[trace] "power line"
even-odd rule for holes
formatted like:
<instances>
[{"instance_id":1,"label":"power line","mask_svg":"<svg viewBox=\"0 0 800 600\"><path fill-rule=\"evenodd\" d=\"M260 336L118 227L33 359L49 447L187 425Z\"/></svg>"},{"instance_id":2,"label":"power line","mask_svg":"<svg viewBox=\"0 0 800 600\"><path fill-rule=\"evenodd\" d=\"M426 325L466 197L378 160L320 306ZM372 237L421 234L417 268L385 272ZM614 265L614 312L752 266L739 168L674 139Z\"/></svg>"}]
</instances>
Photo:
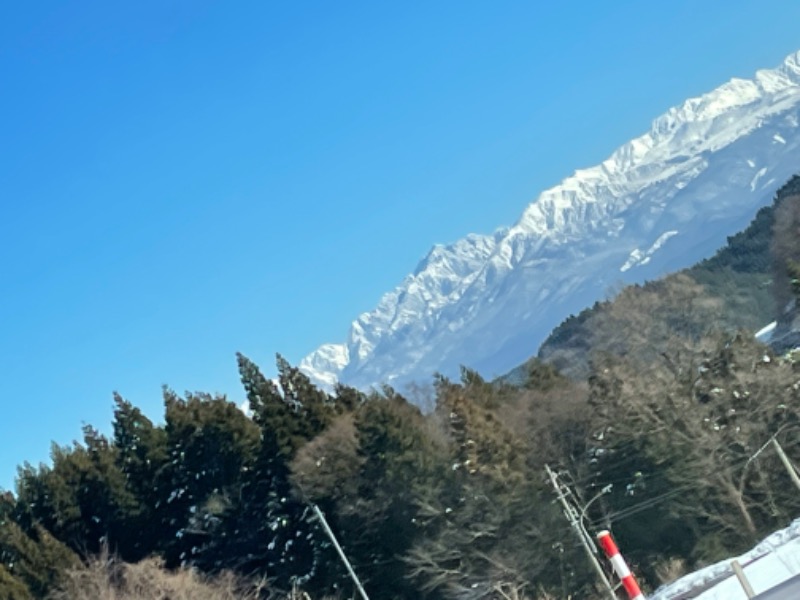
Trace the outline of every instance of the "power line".
<instances>
[{"instance_id":1,"label":"power line","mask_svg":"<svg viewBox=\"0 0 800 600\"><path fill-rule=\"evenodd\" d=\"M595 527L604 522L617 522L625 519L644 511L684 492L696 488L696 483L689 483L674 488L657 496L646 499L619 511L609 513L603 519L591 522L591 526ZM725 466L732 468L740 466L744 466L753 459L753 455L752 456L740 457ZM782 445L786 448L791 448L800 445L800 438L793 442ZM701 466L700 461L691 466ZM669 483L669 480L664 476L665 483ZM622 482L629 480L626 477ZM772 439L765 446L771 443Z\"/></svg>"}]
</instances>

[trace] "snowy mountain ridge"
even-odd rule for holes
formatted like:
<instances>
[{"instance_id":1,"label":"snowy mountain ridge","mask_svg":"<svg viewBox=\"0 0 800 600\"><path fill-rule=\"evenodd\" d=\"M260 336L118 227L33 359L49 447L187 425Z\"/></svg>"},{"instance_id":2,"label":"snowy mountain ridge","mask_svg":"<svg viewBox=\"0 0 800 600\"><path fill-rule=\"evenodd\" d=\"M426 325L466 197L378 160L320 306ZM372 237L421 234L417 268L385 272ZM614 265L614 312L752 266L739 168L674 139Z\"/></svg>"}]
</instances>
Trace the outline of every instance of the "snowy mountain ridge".
<instances>
[{"instance_id":1,"label":"snowy mountain ridge","mask_svg":"<svg viewBox=\"0 0 800 600\"><path fill-rule=\"evenodd\" d=\"M437 245L395 289L384 295L375 309L358 317L343 344L326 344L301 361L300 367L318 382L331 387L337 380L362 388L388 383L427 382L435 370L450 376L464 363L491 378L532 356L551 329L564 318L601 298L611 284L638 282L690 264L712 253L728 236L744 226L759 207L768 202L776 188L800 169L800 55L797 51L775 69L758 71L752 79L733 79L711 92L688 100L657 118L647 133L622 146L598 166L581 170L542 194L525 209L517 224L488 235L470 235L448 246Z\"/></svg>"}]
</instances>

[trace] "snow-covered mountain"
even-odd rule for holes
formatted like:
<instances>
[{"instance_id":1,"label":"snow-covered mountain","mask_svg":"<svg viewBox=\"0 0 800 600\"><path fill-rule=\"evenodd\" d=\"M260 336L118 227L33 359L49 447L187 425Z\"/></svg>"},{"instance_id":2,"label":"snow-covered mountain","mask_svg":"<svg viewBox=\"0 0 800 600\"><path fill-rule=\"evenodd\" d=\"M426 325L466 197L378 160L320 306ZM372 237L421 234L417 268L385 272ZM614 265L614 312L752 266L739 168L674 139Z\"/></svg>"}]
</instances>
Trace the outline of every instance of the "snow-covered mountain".
<instances>
[{"instance_id":1,"label":"snow-covered mountain","mask_svg":"<svg viewBox=\"0 0 800 600\"><path fill-rule=\"evenodd\" d=\"M329 385L337 380L361 388L387 383L398 386L411 381L429 383L434 372L453 375L463 363L487 377L497 376L529 358L552 329L565 318L602 298L612 284L640 282L687 266L713 253L732 234L744 227L760 207L770 202L775 190L800 169L800 51L774 69L758 71L752 79L733 79L711 92L689 100L656 119L647 133L624 145L598 166L580 171L542 194L526 208L518 222L491 235L471 235L448 246L435 246L410 275L382 298L375 309L360 316L352 325L346 343L324 345L304 359L299 366L316 381Z\"/></svg>"}]
</instances>

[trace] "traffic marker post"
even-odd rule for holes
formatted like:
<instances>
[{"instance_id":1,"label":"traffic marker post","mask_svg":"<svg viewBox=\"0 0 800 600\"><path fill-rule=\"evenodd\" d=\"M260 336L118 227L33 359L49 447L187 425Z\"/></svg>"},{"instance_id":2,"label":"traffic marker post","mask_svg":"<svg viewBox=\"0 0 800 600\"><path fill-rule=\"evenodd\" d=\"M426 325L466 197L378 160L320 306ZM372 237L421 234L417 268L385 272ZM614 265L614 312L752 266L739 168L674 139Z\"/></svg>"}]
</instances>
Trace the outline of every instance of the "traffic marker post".
<instances>
[{"instance_id":1,"label":"traffic marker post","mask_svg":"<svg viewBox=\"0 0 800 600\"><path fill-rule=\"evenodd\" d=\"M621 581L624 588L630 600L645 600L645 596L642 593L634 577L619 551L617 546L609 531L604 530L597 533L597 538L600 545L612 565L615 572Z\"/></svg>"}]
</instances>

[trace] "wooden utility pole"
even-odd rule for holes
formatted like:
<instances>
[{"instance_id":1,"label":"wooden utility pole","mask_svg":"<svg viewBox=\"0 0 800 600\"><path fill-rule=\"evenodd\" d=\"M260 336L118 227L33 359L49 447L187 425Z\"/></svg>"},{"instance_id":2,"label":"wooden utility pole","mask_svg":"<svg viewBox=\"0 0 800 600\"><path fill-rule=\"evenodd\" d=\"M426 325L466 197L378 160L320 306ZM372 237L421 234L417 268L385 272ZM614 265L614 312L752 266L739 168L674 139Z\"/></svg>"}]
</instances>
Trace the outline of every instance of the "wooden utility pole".
<instances>
[{"instance_id":1,"label":"wooden utility pole","mask_svg":"<svg viewBox=\"0 0 800 600\"><path fill-rule=\"evenodd\" d=\"M755 597L755 593L745 574L743 569L740 563L736 559L730 564L733 570L748 599L751 599Z\"/></svg>"},{"instance_id":2,"label":"wooden utility pole","mask_svg":"<svg viewBox=\"0 0 800 600\"><path fill-rule=\"evenodd\" d=\"M617 600L617 597L611 584L596 557L597 549L592 539L587 536L583 527L579 519L579 513L576 507L569 503L556 474L550 469L549 465L545 465L548 476L564 509L565 516L581 542L591 563L607 592L609 600Z\"/></svg>"}]
</instances>

